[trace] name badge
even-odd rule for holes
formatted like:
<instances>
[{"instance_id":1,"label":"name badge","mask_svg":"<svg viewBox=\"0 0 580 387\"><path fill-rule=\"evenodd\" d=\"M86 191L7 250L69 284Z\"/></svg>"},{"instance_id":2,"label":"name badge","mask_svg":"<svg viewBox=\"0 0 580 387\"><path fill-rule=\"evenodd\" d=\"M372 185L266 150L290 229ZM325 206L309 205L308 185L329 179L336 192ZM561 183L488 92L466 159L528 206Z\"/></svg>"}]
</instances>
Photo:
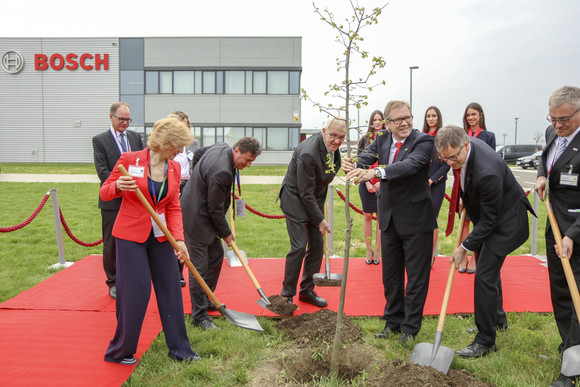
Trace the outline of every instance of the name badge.
<instances>
[{"instance_id":1,"label":"name badge","mask_svg":"<svg viewBox=\"0 0 580 387\"><path fill-rule=\"evenodd\" d=\"M152 217L151 220L155 237L160 237L164 236L164 233L154 220ZM162 212L162 214L158 214L160 219L161 219L162 224L166 227L166 223L165 216Z\"/></svg>"},{"instance_id":2,"label":"name badge","mask_svg":"<svg viewBox=\"0 0 580 387\"><path fill-rule=\"evenodd\" d=\"M578 185L578 174L568 173L566 173L562 172L560 176L560 184L566 186L577 187Z\"/></svg>"},{"instance_id":3,"label":"name badge","mask_svg":"<svg viewBox=\"0 0 580 387\"><path fill-rule=\"evenodd\" d=\"M144 166L132 165L129 166L129 171L128 171L131 176L138 178L142 178L144 175Z\"/></svg>"}]
</instances>

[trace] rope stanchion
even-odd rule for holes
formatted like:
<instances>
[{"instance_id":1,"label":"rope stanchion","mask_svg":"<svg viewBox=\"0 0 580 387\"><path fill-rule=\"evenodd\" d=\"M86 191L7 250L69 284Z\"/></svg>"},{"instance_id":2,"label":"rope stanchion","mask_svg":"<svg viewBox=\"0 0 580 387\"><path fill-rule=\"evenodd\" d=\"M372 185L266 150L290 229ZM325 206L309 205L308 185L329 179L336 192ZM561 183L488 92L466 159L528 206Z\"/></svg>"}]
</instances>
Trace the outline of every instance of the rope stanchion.
<instances>
[{"instance_id":1,"label":"rope stanchion","mask_svg":"<svg viewBox=\"0 0 580 387\"><path fill-rule=\"evenodd\" d=\"M265 214L261 212L254 209L246 203L245 204L245 208L249 211L259 216L270 219L285 219L285 215L271 215ZM235 199L239 199L238 195L232 194L233 195Z\"/></svg>"},{"instance_id":2,"label":"rope stanchion","mask_svg":"<svg viewBox=\"0 0 580 387\"><path fill-rule=\"evenodd\" d=\"M1 228L0 227L0 232L5 233L15 231L24 227L28 225L34 219L43 208L47 201L50 195L50 192L47 192L37 209L32 213L30 217L23 222L17 225L11 227Z\"/></svg>"},{"instance_id":3,"label":"rope stanchion","mask_svg":"<svg viewBox=\"0 0 580 387\"><path fill-rule=\"evenodd\" d=\"M350 201L348 206L356 212L362 215L363 213L364 212L352 204ZM346 202L346 198L338 188L336 188L336 191L339 197L345 202ZM372 217L373 220L377 220L377 218L374 214Z\"/></svg>"},{"instance_id":4,"label":"rope stanchion","mask_svg":"<svg viewBox=\"0 0 580 387\"><path fill-rule=\"evenodd\" d=\"M98 245L102 243L104 239L101 239L95 242L90 243L84 242L75 237L72 233L66 222L62 213L62 210L59 208L60 217L61 223L64 229L67 234L73 241L82 246L89 247L93 247Z\"/></svg>"}]
</instances>

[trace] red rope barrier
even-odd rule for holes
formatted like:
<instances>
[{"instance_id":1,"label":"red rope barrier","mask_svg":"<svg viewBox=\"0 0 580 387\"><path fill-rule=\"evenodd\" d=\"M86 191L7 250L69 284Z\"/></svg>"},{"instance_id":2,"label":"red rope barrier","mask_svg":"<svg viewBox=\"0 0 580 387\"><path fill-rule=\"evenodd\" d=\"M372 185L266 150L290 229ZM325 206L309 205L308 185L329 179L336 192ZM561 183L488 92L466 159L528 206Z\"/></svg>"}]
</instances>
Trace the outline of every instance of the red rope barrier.
<instances>
[{"instance_id":1,"label":"red rope barrier","mask_svg":"<svg viewBox=\"0 0 580 387\"><path fill-rule=\"evenodd\" d=\"M31 216L23 222L17 225L11 227L1 228L0 227L0 232L5 233L15 231L24 227L28 225L38 214L42 209L46 203L51 193L47 193L44 197L37 209L33 212Z\"/></svg>"},{"instance_id":2,"label":"red rope barrier","mask_svg":"<svg viewBox=\"0 0 580 387\"><path fill-rule=\"evenodd\" d=\"M265 214L256 210L251 207L246 203L245 204L245 208L249 211L259 216L270 219L285 219L285 215L271 215ZM239 197L237 195L233 194L233 195L235 199L239 199Z\"/></svg>"},{"instance_id":3,"label":"red rope barrier","mask_svg":"<svg viewBox=\"0 0 580 387\"><path fill-rule=\"evenodd\" d=\"M103 239L91 243L83 242L74 236L71 231L66 222L62 213L62 210L59 208L60 217L61 223L67 234L73 241L80 245L87 247L93 247L98 245L102 243Z\"/></svg>"},{"instance_id":4,"label":"red rope barrier","mask_svg":"<svg viewBox=\"0 0 580 387\"><path fill-rule=\"evenodd\" d=\"M356 212L362 215L363 213L364 212L355 206L349 201L349 207L353 209ZM336 188L336 191L339 197L345 202L346 202L346 198L338 188ZM372 217L373 220L377 220L377 218L374 214Z\"/></svg>"}]
</instances>

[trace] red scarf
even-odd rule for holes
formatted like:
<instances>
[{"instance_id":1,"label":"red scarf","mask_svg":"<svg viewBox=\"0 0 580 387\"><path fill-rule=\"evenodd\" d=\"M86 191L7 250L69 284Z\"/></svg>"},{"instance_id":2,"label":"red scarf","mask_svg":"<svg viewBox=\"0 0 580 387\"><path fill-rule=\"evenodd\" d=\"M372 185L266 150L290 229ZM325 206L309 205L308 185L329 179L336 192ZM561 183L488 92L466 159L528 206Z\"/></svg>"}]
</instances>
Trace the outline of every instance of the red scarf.
<instances>
[{"instance_id":1,"label":"red scarf","mask_svg":"<svg viewBox=\"0 0 580 387\"><path fill-rule=\"evenodd\" d=\"M473 134L473 133L471 128L468 129L468 136L471 136L477 138L480 133L481 133L483 129L480 126L477 131Z\"/></svg>"}]
</instances>

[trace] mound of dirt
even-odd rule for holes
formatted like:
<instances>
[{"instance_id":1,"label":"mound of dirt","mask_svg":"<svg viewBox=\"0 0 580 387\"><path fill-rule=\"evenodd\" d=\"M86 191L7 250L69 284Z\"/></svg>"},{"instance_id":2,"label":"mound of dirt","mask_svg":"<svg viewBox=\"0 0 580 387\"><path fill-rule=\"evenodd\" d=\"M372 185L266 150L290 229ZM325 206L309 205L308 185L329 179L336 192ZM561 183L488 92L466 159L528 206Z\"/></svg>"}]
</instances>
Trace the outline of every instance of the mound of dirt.
<instances>
[{"instance_id":1,"label":"mound of dirt","mask_svg":"<svg viewBox=\"0 0 580 387\"><path fill-rule=\"evenodd\" d=\"M266 307L267 309L279 315L283 316L287 316L292 315L294 311L298 309L297 305L289 302L287 298L279 295L273 295L268 297L269 302L270 300L271 305Z\"/></svg>"}]
</instances>

